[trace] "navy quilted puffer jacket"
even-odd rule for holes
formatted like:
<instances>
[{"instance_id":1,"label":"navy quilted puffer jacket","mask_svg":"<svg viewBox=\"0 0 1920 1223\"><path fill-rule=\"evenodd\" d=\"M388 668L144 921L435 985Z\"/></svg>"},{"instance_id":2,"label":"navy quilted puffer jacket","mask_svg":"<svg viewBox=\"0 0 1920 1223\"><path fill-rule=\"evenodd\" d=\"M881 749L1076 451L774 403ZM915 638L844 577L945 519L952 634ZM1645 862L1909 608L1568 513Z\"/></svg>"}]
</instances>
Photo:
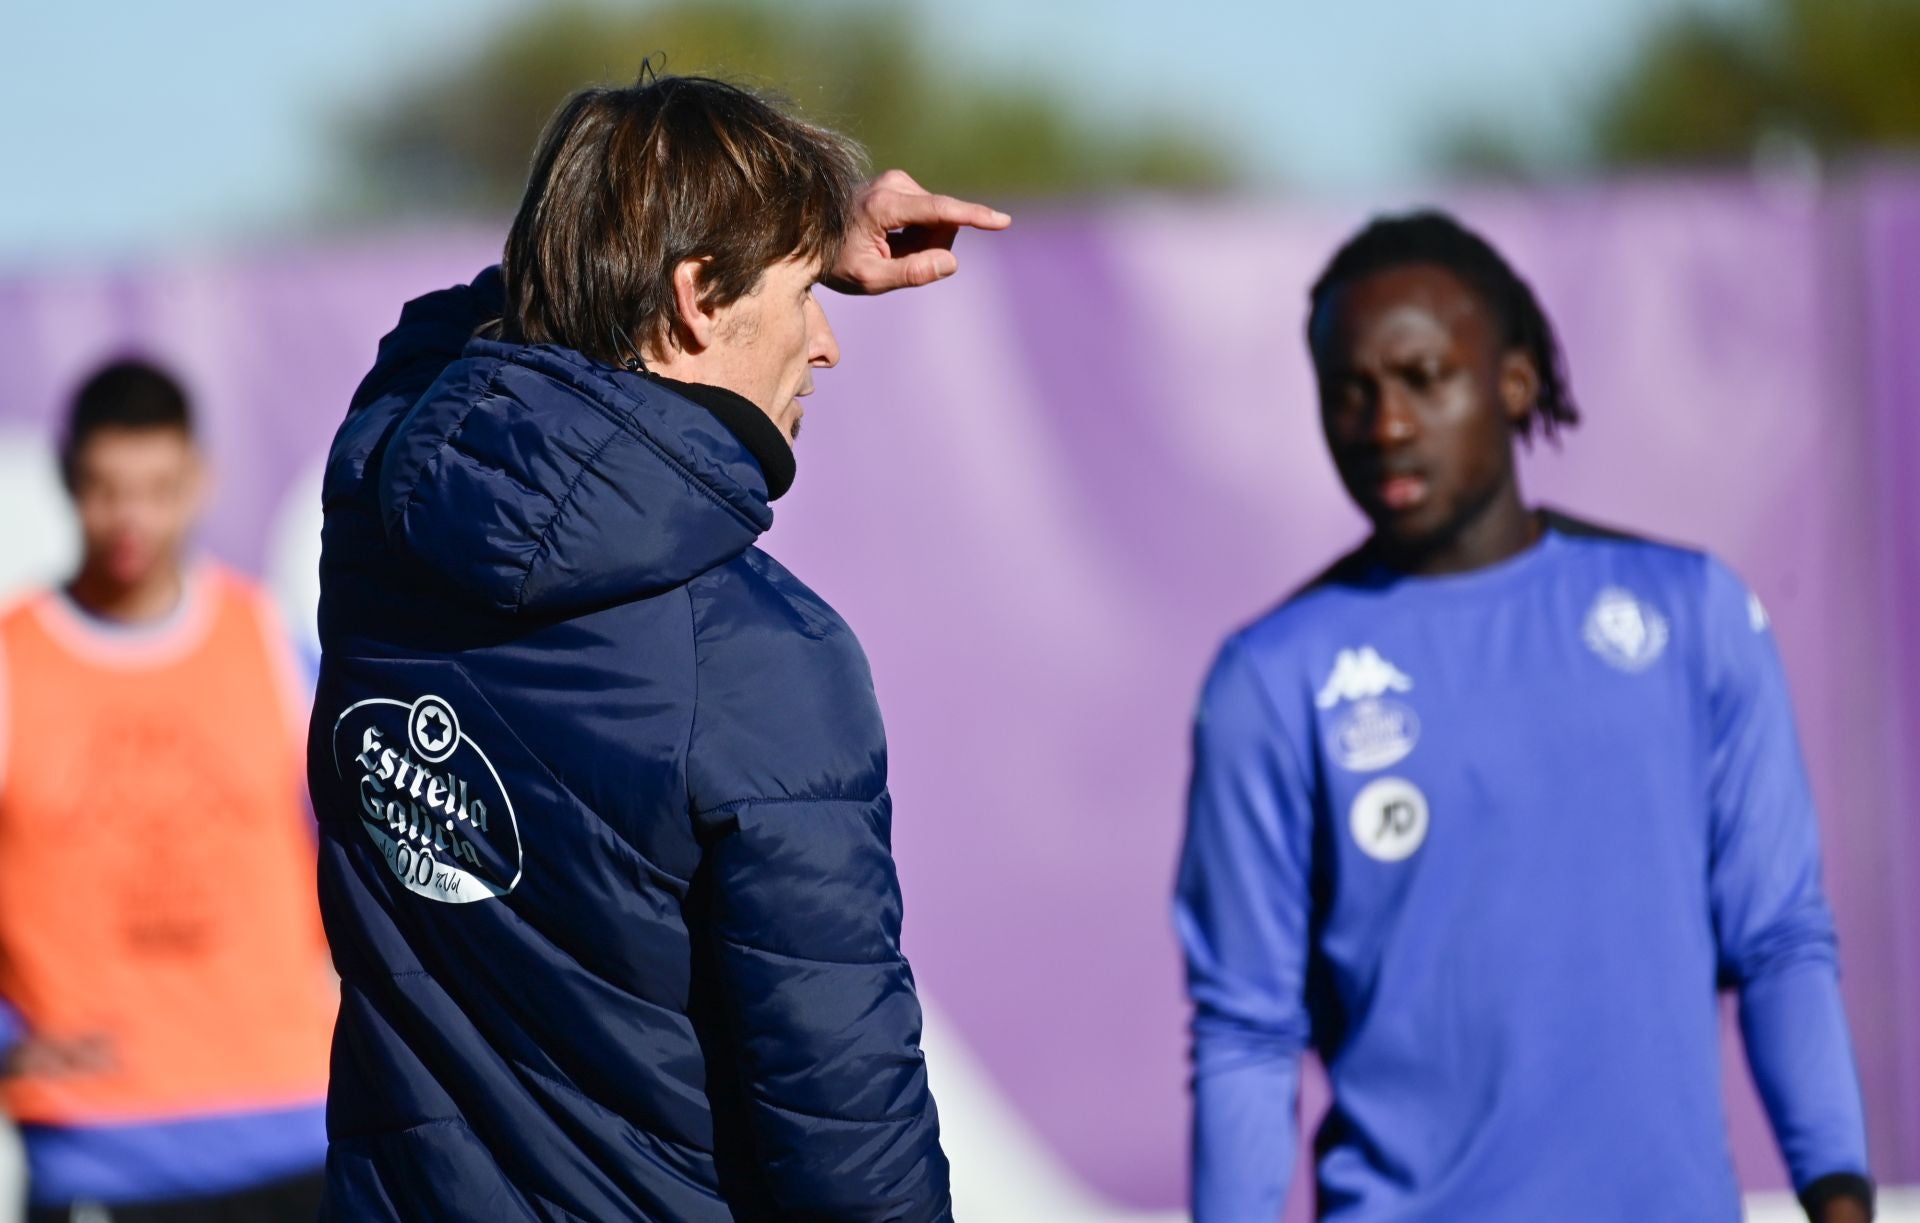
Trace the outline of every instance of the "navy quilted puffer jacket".
<instances>
[{"instance_id":1,"label":"navy quilted puffer jacket","mask_svg":"<svg viewBox=\"0 0 1920 1223\"><path fill-rule=\"evenodd\" d=\"M899 939L902 907L890 850L885 741L866 661L850 629L819 597L753 544L771 522L768 483L730 397L609 368L568 349L473 340L476 325L498 309L498 275L409 303L338 431L325 478L321 674L310 744L309 779L323 834L319 874L325 920L343 985L329 1104L329 1218L360 1220L932 1220L950 1217L947 1168L919 1047L920 1011Z\"/></svg>"}]
</instances>

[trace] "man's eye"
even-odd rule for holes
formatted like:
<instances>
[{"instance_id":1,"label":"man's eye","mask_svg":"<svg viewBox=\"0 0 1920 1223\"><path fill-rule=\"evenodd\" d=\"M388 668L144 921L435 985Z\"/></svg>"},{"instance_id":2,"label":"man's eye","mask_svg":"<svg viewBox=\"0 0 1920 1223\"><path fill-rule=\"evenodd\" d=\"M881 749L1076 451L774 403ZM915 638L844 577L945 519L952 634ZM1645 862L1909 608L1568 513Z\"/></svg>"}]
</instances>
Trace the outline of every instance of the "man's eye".
<instances>
[{"instance_id":1,"label":"man's eye","mask_svg":"<svg viewBox=\"0 0 1920 1223\"><path fill-rule=\"evenodd\" d=\"M1368 400L1368 392L1365 384L1358 380L1344 380L1332 388L1331 393L1323 399L1323 410L1329 413L1348 414L1364 410Z\"/></svg>"},{"instance_id":2,"label":"man's eye","mask_svg":"<svg viewBox=\"0 0 1920 1223\"><path fill-rule=\"evenodd\" d=\"M1400 376L1410 389L1420 392L1429 391L1444 378L1446 370L1436 361L1407 365L1401 369Z\"/></svg>"}]
</instances>

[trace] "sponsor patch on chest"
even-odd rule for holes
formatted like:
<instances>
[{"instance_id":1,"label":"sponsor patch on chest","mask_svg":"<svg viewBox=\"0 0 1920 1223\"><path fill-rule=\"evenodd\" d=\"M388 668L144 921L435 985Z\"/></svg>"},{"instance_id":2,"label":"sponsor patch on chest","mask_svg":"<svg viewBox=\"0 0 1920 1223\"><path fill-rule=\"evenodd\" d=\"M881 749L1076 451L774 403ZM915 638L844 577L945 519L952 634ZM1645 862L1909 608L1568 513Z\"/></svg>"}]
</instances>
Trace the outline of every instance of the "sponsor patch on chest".
<instances>
[{"instance_id":1,"label":"sponsor patch on chest","mask_svg":"<svg viewBox=\"0 0 1920 1223\"><path fill-rule=\"evenodd\" d=\"M1414 681L1371 646L1340 650L1331 671L1316 694L1316 706L1327 714L1323 722L1324 748L1335 763L1348 771L1367 772L1385 768L1405 758L1418 742L1421 721L1409 703L1392 695L1411 692Z\"/></svg>"},{"instance_id":2,"label":"sponsor patch on chest","mask_svg":"<svg viewBox=\"0 0 1920 1223\"><path fill-rule=\"evenodd\" d=\"M1420 723L1413 709L1403 701L1382 697L1362 699L1339 711L1327 723L1326 744L1329 754L1340 767L1355 772L1366 772L1385 768L1402 760L1412 751L1419 737Z\"/></svg>"},{"instance_id":3,"label":"sponsor patch on chest","mask_svg":"<svg viewBox=\"0 0 1920 1223\"><path fill-rule=\"evenodd\" d=\"M1369 783L1356 794L1349 811L1349 830L1357 846L1370 857L1383 862L1398 862L1407 858L1420 848L1426 838L1431 818L1425 794L1409 780L1386 776Z\"/></svg>"},{"instance_id":4,"label":"sponsor patch on chest","mask_svg":"<svg viewBox=\"0 0 1920 1223\"><path fill-rule=\"evenodd\" d=\"M1669 627L1665 616L1652 605L1619 587L1607 587L1601 591L1586 617L1582 632L1584 641L1593 652L1616 669L1631 673L1644 671L1663 654L1669 639Z\"/></svg>"}]
</instances>

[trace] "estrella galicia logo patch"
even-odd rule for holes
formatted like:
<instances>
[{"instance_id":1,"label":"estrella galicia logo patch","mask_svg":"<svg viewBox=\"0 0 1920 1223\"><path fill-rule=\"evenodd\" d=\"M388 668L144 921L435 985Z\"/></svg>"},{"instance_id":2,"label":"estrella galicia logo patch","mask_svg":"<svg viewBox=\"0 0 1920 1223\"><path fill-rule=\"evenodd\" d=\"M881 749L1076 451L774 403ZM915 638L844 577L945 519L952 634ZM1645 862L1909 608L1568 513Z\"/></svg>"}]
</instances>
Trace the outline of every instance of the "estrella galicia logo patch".
<instances>
[{"instance_id":1,"label":"estrella galicia logo patch","mask_svg":"<svg viewBox=\"0 0 1920 1223\"><path fill-rule=\"evenodd\" d=\"M1367 772L1387 767L1405 758L1414 748L1420 733L1419 719L1412 708L1404 702L1386 697L1359 699L1330 720L1327 737L1330 754L1341 767L1353 772Z\"/></svg>"},{"instance_id":2,"label":"estrella galicia logo patch","mask_svg":"<svg viewBox=\"0 0 1920 1223\"><path fill-rule=\"evenodd\" d=\"M1349 823L1351 835L1361 850L1374 859L1384 862L1398 862L1411 856L1424 843L1429 825L1429 811L1426 797L1412 782L1396 777L1376 779L1360 790L1350 808Z\"/></svg>"},{"instance_id":3,"label":"estrella galicia logo patch","mask_svg":"<svg viewBox=\"0 0 1920 1223\"><path fill-rule=\"evenodd\" d=\"M462 732L456 711L448 700L430 693L410 702L374 697L349 706L335 722L332 755L341 777L356 779L362 828L377 848L398 881L413 893L443 903L467 903L506 896L520 882L522 849L513 805L497 771L480 746Z\"/></svg>"},{"instance_id":4,"label":"estrella galicia logo patch","mask_svg":"<svg viewBox=\"0 0 1920 1223\"><path fill-rule=\"evenodd\" d=\"M1645 670L1661 655L1668 641L1669 629L1665 617L1651 605L1618 587L1609 587L1602 590L1588 614L1583 629L1583 637L1587 645L1606 662L1620 670L1632 673Z\"/></svg>"}]
</instances>

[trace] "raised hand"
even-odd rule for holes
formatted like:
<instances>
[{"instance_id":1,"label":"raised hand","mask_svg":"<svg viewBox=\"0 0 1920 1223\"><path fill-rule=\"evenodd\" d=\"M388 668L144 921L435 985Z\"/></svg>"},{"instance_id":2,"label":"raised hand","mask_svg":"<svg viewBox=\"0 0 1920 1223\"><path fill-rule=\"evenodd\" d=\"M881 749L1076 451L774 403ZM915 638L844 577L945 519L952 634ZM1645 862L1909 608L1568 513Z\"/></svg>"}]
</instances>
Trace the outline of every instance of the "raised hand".
<instances>
[{"instance_id":1,"label":"raised hand","mask_svg":"<svg viewBox=\"0 0 1920 1223\"><path fill-rule=\"evenodd\" d=\"M959 265L951 249L961 227L1000 231L1011 225L1011 217L988 206L928 192L903 171L894 168L878 176L863 189L855 204L855 218L835 265L821 278L827 286L843 293L870 295L929 284L952 275Z\"/></svg>"}]
</instances>

